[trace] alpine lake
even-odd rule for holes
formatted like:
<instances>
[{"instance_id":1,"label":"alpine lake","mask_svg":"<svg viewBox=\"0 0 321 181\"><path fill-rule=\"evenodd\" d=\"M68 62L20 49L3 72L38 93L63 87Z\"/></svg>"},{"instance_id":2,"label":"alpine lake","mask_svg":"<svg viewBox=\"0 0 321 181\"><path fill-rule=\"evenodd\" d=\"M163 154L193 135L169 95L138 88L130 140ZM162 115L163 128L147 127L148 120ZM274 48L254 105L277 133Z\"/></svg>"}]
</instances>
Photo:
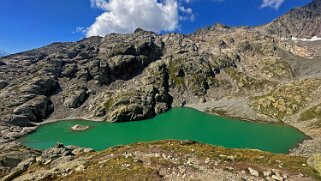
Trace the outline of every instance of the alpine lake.
<instances>
[{"instance_id":1,"label":"alpine lake","mask_svg":"<svg viewBox=\"0 0 321 181\"><path fill-rule=\"evenodd\" d=\"M53 146L58 142L68 145L73 145L92 148L98 151L103 150L110 147L130 144L138 142L148 142L162 140L191 140L199 142L228 148L257 149L274 153L288 153L290 149L308 137L305 134L294 128L289 126L277 124L269 124L244 121L222 117L201 112L191 108L173 108L167 112L147 120L119 123L97 122L85 120L64 120L40 126L36 131L20 139L25 146L43 150ZM74 131L70 128L76 124L89 126L89 129L82 131Z\"/></svg>"}]
</instances>

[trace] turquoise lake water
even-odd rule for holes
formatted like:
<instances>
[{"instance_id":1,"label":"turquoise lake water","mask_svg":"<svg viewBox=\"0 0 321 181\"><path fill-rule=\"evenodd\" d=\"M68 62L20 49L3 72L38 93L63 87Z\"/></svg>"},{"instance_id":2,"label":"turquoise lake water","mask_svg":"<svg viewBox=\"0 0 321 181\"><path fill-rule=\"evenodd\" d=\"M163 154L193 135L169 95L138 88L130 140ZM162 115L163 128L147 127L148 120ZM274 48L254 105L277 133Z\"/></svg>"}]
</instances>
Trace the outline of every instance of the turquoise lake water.
<instances>
[{"instance_id":1,"label":"turquoise lake water","mask_svg":"<svg viewBox=\"0 0 321 181\"><path fill-rule=\"evenodd\" d=\"M137 142L145 142L169 139L182 140L192 140L204 143L232 148L245 148L258 149L275 153L286 153L297 144L308 138L303 133L291 127L282 125L249 122L221 117L205 113L189 108L172 108L170 111L147 120L141 121L118 123L96 122L80 120L70 120L51 123L41 126L33 133L21 139L22 143L27 146L38 149L45 149L55 145L58 141L67 145L75 145L85 147L90 147L98 151L114 146L129 144ZM70 129L74 124L89 125L91 128L85 131L75 132Z\"/></svg>"}]
</instances>

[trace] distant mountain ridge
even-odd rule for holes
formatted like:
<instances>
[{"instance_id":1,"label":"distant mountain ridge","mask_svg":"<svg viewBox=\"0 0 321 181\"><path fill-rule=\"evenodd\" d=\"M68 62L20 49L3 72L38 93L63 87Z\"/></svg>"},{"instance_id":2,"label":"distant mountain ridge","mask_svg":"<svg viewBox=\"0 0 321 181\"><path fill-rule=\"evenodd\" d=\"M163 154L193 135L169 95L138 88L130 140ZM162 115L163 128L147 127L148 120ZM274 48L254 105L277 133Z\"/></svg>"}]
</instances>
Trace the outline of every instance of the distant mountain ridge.
<instances>
[{"instance_id":1,"label":"distant mountain ridge","mask_svg":"<svg viewBox=\"0 0 321 181\"><path fill-rule=\"evenodd\" d=\"M2 57L8 55L8 53L2 50L0 50L0 57Z\"/></svg>"},{"instance_id":2,"label":"distant mountain ridge","mask_svg":"<svg viewBox=\"0 0 321 181\"><path fill-rule=\"evenodd\" d=\"M258 27L257 29L262 32L266 34L273 35L284 38L294 37L299 38L310 38L314 36L321 37L321 0L313 0L312 2L302 7L297 7L299 8L292 9L284 15L265 25Z\"/></svg>"}]
</instances>

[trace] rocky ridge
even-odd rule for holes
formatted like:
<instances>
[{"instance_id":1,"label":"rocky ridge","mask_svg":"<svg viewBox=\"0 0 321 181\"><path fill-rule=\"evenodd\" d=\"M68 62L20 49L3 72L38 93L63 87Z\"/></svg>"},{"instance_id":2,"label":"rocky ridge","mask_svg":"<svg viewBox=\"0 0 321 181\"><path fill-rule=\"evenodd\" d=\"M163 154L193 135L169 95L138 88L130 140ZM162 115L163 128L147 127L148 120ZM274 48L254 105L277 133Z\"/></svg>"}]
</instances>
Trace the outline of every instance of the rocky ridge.
<instances>
[{"instance_id":1,"label":"rocky ridge","mask_svg":"<svg viewBox=\"0 0 321 181\"><path fill-rule=\"evenodd\" d=\"M284 38L294 37L297 38L311 38L315 36L317 37L321 37L321 0L313 0L312 2L302 7L299 7L291 10L287 13L268 24L258 28L260 30L267 34L274 35Z\"/></svg>"}]
</instances>

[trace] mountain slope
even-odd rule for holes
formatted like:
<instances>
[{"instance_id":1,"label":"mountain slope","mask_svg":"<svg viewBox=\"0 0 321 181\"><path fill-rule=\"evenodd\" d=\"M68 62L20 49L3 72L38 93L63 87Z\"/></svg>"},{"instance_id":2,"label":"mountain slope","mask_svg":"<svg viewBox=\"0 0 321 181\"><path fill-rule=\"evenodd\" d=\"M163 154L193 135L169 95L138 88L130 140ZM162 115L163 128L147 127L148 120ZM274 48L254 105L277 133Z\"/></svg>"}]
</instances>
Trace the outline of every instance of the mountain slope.
<instances>
[{"instance_id":1,"label":"mountain slope","mask_svg":"<svg viewBox=\"0 0 321 181\"><path fill-rule=\"evenodd\" d=\"M267 34L276 36L284 38L288 37L305 38L310 38L314 36L321 37L321 0L314 0L305 6L293 9L284 15L276 19L268 24L258 28L261 31Z\"/></svg>"}]
</instances>

